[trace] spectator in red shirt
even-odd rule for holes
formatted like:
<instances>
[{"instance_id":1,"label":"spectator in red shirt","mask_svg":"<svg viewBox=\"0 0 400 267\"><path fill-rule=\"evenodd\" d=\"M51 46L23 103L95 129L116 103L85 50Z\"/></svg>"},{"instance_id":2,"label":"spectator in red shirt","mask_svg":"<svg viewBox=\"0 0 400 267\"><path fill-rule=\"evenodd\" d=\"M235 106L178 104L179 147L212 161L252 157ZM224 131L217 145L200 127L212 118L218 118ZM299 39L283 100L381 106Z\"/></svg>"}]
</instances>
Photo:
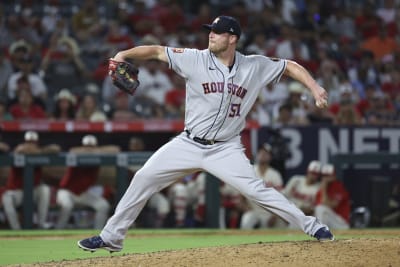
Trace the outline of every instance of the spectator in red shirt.
<instances>
[{"instance_id":1,"label":"spectator in red shirt","mask_svg":"<svg viewBox=\"0 0 400 267\"><path fill-rule=\"evenodd\" d=\"M29 82L26 76L22 76L18 81L17 102L11 105L9 111L13 118L17 120L28 119L43 119L47 117L45 110L39 105L34 102L34 98L32 94Z\"/></svg>"},{"instance_id":2,"label":"spectator in red shirt","mask_svg":"<svg viewBox=\"0 0 400 267\"><path fill-rule=\"evenodd\" d=\"M75 206L86 206L94 209L95 213L94 228L99 229L104 226L107 218L110 205L103 195L102 189L105 189L96 185L100 170L100 166L82 166L80 167L69 167L60 182L59 189L57 193L57 203L60 207L60 212L56 228L61 229L66 228L68 222L71 215L72 211ZM79 154L117 153L121 150L116 146L98 146L97 138L92 135L85 135L82 139L82 146L74 147L70 149L70 153ZM100 188L102 190L96 190Z\"/></svg>"},{"instance_id":3,"label":"spectator in red shirt","mask_svg":"<svg viewBox=\"0 0 400 267\"><path fill-rule=\"evenodd\" d=\"M18 219L17 211L17 207L22 205L23 199L23 168L19 167L11 167L9 175L7 179L6 190L2 196L2 202L7 219L11 228L15 230L21 229L20 223ZM48 228L50 225L46 222L50 200L50 187L47 185L41 182L42 172L40 167L36 167L34 170L34 177L33 175L34 182L33 197L34 201L37 205L38 215L38 228ZM62 149L57 145L49 145L41 147L38 145L39 137L36 131L27 131L24 136L24 142L18 145L14 150L14 154L29 154L52 153L57 153Z\"/></svg>"},{"instance_id":4,"label":"spectator in red shirt","mask_svg":"<svg viewBox=\"0 0 400 267\"><path fill-rule=\"evenodd\" d=\"M315 215L321 222L325 224L331 229L348 229L350 226L349 222L350 218L350 199L349 194L342 182L336 179L334 167L332 164L326 164L322 166L321 173L321 179L320 190L317 192L316 199Z\"/></svg>"}]
</instances>

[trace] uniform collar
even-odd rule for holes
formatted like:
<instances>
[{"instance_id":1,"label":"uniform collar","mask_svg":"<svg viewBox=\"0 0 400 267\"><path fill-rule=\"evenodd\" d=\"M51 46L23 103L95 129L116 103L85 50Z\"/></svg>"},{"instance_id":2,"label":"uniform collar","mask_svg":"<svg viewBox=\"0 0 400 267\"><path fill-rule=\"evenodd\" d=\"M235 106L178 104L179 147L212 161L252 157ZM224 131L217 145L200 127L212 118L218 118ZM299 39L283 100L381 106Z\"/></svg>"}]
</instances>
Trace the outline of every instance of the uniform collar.
<instances>
[{"instance_id":1,"label":"uniform collar","mask_svg":"<svg viewBox=\"0 0 400 267\"><path fill-rule=\"evenodd\" d=\"M211 56L212 60L209 67L210 70L216 67L229 77L230 76L234 76L236 73L240 59L241 54L237 51L235 53L235 57L234 62L232 66L232 70L230 71L229 72L229 67L223 64L213 53L209 51L209 52Z\"/></svg>"}]
</instances>

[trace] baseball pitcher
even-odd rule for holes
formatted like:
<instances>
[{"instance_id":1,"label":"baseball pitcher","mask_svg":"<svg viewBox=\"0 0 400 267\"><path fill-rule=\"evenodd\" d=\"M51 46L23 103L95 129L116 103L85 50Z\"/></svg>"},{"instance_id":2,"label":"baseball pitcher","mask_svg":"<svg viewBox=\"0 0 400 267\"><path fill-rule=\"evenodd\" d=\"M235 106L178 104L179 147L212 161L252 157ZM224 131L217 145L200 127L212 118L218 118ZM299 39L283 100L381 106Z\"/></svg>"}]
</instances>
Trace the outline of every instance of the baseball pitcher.
<instances>
[{"instance_id":1,"label":"baseball pitcher","mask_svg":"<svg viewBox=\"0 0 400 267\"><path fill-rule=\"evenodd\" d=\"M245 126L246 117L262 89L268 84L277 82L284 74L304 84L311 92L315 99L317 107L327 107L327 93L311 76L305 68L293 61L256 55L246 56L235 50L241 34L240 25L235 18L227 16L219 16L210 24L203 25L210 31L208 48L203 50L157 46L141 46L118 52L110 62L110 74L118 87L133 95L138 85L137 72L124 61L129 59L136 60L158 60L169 63L169 67L186 80L186 97L185 128L183 132L156 151L135 175L129 187L117 206L114 214L109 220L99 235L78 241L78 246L85 250L92 251L102 248L112 252L121 250L127 231L137 217L147 201L154 193L163 189L180 178L197 171L206 171L240 191L243 195L255 202L260 206L289 222L296 225L306 233L321 241L334 240L333 236L326 225L320 223L315 217L307 216L280 193L271 187L265 187L262 179L257 178L253 167L245 155L240 135Z\"/></svg>"}]
</instances>

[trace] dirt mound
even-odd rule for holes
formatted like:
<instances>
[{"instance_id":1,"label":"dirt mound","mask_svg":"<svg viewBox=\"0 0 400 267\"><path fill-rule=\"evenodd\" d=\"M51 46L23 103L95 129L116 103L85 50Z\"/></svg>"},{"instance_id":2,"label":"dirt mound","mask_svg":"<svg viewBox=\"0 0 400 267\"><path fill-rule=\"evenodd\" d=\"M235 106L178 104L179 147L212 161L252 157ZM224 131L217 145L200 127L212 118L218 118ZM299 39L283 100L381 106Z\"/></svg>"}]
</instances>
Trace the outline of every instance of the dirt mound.
<instances>
[{"instance_id":1,"label":"dirt mound","mask_svg":"<svg viewBox=\"0 0 400 267\"><path fill-rule=\"evenodd\" d=\"M24 265L22 266L47 266L52 267L77 266L110 266L115 267L136 266L145 267L149 266L176 267L191 267L200 266L215 267L272 266L294 266L298 267L323 266L400 266L400 238L395 236L389 237L386 232L382 238L367 238L343 239L332 242L321 243L316 241L282 242L250 244L235 246L231 246L168 251L142 254L138 254L114 255L110 257L101 257L82 260L55 262L42 264Z\"/></svg>"}]
</instances>

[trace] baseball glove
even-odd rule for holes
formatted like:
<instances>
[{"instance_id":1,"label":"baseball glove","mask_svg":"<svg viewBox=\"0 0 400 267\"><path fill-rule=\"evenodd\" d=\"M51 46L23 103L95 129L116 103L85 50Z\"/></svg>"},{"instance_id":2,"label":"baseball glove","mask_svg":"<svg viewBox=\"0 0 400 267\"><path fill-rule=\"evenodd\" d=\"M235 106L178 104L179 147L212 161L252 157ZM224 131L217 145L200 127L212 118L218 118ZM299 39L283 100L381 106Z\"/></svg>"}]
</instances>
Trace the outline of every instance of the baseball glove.
<instances>
[{"instance_id":1,"label":"baseball glove","mask_svg":"<svg viewBox=\"0 0 400 267\"><path fill-rule=\"evenodd\" d=\"M138 79L138 69L133 64L123 61L123 62L112 60L114 59L109 59L109 74L111 77L113 84L121 90L131 95L133 95L140 83Z\"/></svg>"}]
</instances>

